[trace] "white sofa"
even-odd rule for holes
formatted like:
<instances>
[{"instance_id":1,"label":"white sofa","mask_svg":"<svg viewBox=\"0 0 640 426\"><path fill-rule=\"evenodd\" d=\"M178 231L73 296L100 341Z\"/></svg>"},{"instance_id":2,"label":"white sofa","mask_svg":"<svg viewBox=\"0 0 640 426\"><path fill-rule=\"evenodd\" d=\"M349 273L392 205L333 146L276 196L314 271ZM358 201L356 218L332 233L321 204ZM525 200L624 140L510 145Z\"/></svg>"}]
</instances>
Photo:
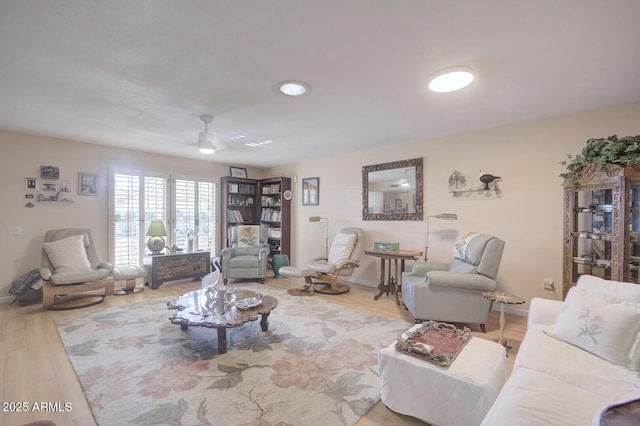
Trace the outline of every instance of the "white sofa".
<instances>
[{"instance_id":1,"label":"white sofa","mask_svg":"<svg viewBox=\"0 0 640 426\"><path fill-rule=\"evenodd\" d=\"M565 302L534 298L529 309L528 328L515 360L512 373L481 424L487 426L516 425L520 426L537 425L640 425L640 347L638 343L640 326L640 285L603 280L592 276L582 276L566 298ZM622 414L627 418L621 422ZM585 320L590 322L584 327Z\"/></svg>"}]
</instances>

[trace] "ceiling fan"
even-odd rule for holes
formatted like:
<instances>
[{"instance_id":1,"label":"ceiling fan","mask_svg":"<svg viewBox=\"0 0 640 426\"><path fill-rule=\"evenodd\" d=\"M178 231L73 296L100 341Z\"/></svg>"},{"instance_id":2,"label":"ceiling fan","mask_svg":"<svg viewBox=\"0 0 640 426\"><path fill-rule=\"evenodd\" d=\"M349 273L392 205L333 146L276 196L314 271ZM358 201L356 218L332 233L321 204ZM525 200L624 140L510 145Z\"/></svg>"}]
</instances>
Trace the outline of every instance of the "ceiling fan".
<instances>
[{"instance_id":1,"label":"ceiling fan","mask_svg":"<svg viewBox=\"0 0 640 426\"><path fill-rule=\"evenodd\" d=\"M214 134L208 130L208 126L213 120L213 116L209 114L204 114L199 116L204 125L204 130L198 134L198 148L201 154L213 154L218 150L226 148L216 143L216 138ZM271 140L255 141L242 135L239 135L231 138L231 142L237 142L241 140L243 149L252 149L261 148L272 142Z\"/></svg>"},{"instance_id":2,"label":"ceiling fan","mask_svg":"<svg viewBox=\"0 0 640 426\"><path fill-rule=\"evenodd\" d=\"M215 135L208 130L208 124L212 122L213 116L208 114L204 114L199 116L204 125L204 130L199 134L198 141L198 146L200 153L205 154L214 154L216 149L215 142Z\"/></svg>"}]
</instances>

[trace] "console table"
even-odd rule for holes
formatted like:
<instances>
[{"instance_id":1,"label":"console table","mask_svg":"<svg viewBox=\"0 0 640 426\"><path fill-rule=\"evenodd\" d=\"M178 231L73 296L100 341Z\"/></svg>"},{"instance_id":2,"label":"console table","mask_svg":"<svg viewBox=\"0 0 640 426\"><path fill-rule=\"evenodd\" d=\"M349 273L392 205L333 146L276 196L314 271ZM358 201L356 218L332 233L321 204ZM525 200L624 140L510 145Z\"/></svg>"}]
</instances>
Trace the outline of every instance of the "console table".
<instances>
[{"instance_id":1,"label":"console table","mask_svg":"<svg viewBox=\"0 0 640 426\"><path fill-rule=\"evenodd\" d=\"M210 253L199 251L197 252L181 253L150 256L145 259L144 265L147 270L147 283L152 289L156 289L165 282L168 281L190 278L199 278L209 273L210 267Z\"/></svg>"},{"instance_id":2,"label":"console table","mask_svg":"<svg viewBox=\"0 0 640 426\"><path fill-rule=\"evenodd\" d=\"M378 250L369 249L364 252L367 255L377 257L381 259L381 269L380 282L378 287L379 293L374 296L374 300L378 300L381 295L386 292L387 296L390 293L394 295L396 303L400 306L399 292L400 294L399 280L399 272L404 272L405 260L416 260L422 256L423 252L416 251L398 250L394 251ZM392 276L392 260L396 268ZM400 260L400 269L398 269L398 260ZM385 264L388 263L388 271ZM385 270L387 275L385 280Z\"/></svg>"}]
</instances>

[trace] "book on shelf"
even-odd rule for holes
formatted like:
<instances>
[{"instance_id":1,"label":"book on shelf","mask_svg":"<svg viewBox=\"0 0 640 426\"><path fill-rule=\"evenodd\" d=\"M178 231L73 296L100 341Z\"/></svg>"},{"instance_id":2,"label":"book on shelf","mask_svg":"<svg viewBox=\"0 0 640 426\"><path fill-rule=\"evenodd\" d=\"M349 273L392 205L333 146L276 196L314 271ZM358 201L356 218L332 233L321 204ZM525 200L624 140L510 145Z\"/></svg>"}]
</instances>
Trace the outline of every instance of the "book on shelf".
<instances>
[{"instance_id":1,"label":"book on shelf","mask_svg":"<svg viewBox=\"0 0 640 426\"><path fill-rule=\"evenodd\" d=\"M249 184L245 184L231 183L232 182L228 183L228 193L247 194L255 194L255 185Z\"/></svg>"},{"instance_id":2,"label":"book on shelf","mask_svg":"<svg viewBox=\"0 0 640 426\"><path fill-rule=\"evenodd\" d=\"M261 198L261 205L265 207L279 207L281 204L280 198L275 198L271 196L264 196L264 194Z\"/></svg>"},{"instance_id":3,"label":"book on shelf","mask_svg":"<svg viewBox=\"0 0 640 426\"><path fill-rule=\"evenodd\" d=\"M270 227L267 229L268 233L268 237L274 239L280 239L282 234L281 229L282 228L278 228Z\"/></svg>"},{"instance_id":4,"label":"book on shelf","mask_svg":"<svg viewBox=\"0 0 640 426\"><path fill-rule=\"evenodd\" d=\"M263 186L262 189L262 194L279 194L281 191L281 185L278 183L274 184L272 184Z\"/></svg>"},{"instance_id":5,"label":"book on shelf","mask_svg":"<svg viewBox=\"0 0 640 426\"><path fill-rule=\"evenodd\" d=\"M229 210L228 214L229 222L243 223L243 218L241 212L238 210Z\"/></svg>"},{"instance_id":6,"label":"book on shelf","mask_svg":"<svg viewBox=\"0 0 640 426\"><path fill-rule=\"evenodd\" d=\"M281 217L281 214L280 210L271 209L267 208L268 209L263 209L261 213L261 221L272 222L279 222Z\"/></svg>"}]
</instances>

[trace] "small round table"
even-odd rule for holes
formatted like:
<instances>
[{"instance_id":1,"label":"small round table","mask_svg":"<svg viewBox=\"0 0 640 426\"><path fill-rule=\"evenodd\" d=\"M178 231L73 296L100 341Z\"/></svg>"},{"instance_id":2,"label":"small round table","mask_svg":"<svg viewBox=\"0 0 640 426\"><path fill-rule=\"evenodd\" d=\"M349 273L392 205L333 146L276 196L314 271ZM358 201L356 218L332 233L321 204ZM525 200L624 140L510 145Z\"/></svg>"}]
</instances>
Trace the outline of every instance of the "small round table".
<instances>
[{"instance_id":1,"label":"small round table","mask_svg":"<svg viewBox=\"0 0 640 426\"><path fill-rule=\"evenodd\" d=\"M482 297L493 302L496 302L500 304L500 320L499 343L507 349L511 348L503 338L503 334L505 322L505 305L510 304L523 304L527 301L521 297L498 292L483 292Z\"/></svg>"}]
</instances>

